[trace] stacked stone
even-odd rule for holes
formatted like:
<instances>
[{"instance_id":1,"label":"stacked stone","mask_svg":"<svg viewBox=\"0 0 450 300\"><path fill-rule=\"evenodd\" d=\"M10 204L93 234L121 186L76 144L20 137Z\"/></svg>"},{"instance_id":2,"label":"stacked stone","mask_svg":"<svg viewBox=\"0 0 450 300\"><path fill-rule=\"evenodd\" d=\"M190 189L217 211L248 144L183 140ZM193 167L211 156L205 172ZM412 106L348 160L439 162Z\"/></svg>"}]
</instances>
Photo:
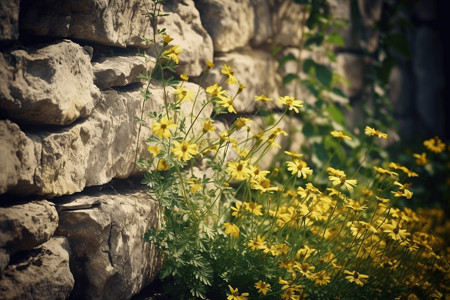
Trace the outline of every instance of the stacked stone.
<instances>
[{"instance_id":1,"label":"stacked stone","mask_svg":"<svg viewBox=\"0 0 450 300\"><path fill-rule=\"evenodd\" d=\"M136 0L86 0L80 1L58 0L0 0L0 299L129 299L154 279L161 263L155 249L143 241L144 232L157 224L157 202L136 184L130 185L126 178L138 174L134 159L146 155L145 139L150 135L150 128L143 126L140 131L134 120L141 112L143 86L136 75L152 66L152 61L144 61L135 48L148 48L141 36L152 37L152 32L147 17L142 13L151 2ZM294 95L299 92L293 85L280 88L281 76L296 70L296 64L290 61L279 70L277 59L271 55L272 45L280 45L297 55L303 32L298 27L305 13L302 6L283 0L168 0L162 11L169 14L157 24L174 38L172 44L183 48L177 72L189 75L193 79L184 86L196 92L198 79L208 59L217 65L204 80L206 85L218 82L223 78L220 69L225 63L231 65L240 83L247 86L236 102L238 114L253 114L258 108L253 97L264 93L275 100L280 96ZM362 59L344 51L338 57L337 67L352 83L346 92L350 97L361 90L364 69ZM152 84L150 98L145 104L144 111L161 111L164 102L162 87ZM334 15L350 18L350 0L330 1ZM288 118L284 126L300 129L302 124L295 118ZM348 45L354 43L349 31L342 32ZM297 131L294 139L297 149L303 138ZM211 106L202 112L202 116L211 116ZM238 87L225 85L232 95ZM183 108L190 113L192 104L186 103ZM268 157L265 161L268 166L272 160ZM376 7L380 1L370 1Z\"/></svg>"}]
</instances>

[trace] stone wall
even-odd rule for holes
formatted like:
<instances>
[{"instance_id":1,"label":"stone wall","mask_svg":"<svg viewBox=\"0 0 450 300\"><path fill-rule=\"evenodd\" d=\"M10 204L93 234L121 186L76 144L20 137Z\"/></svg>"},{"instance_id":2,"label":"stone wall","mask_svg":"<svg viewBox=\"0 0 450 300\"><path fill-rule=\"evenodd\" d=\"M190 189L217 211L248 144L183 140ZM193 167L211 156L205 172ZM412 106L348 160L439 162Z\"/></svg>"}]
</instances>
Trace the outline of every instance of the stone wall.
<instances>
[{"instance_id":1,"label":"stone wall","mask_svg":"<svg viewBox=\"0 0 450 300\"><path fill-rule=\"evenodd\" d=\"M139 36L152 36L149 24L142 12L150 1L132 0L81 0L0 0L0 299L129 299L152 281L157 274L161 261L156 250L142 240L147 228L157 225L157 201L149 196L132 175L139 175L135 165L136 157L146 156L144 140L151 132L144 126L139 134L133 118L140 114L142 99L140 92L143 87L136 75L152 66L152 60L145 62L136 49L148 47ZM289 63L278 71L278 62L270 53L273 45L282 45L294 52L302 37L295 24L299 23L303 7L290 1L274 0L168 0L163 10L170 14L159 22L175 40L171 43L183 48L177 71L192 77L187 87L196 91L198 78L209 59L217 65L206 79L207 84L219 81L220 69L224 63L232 65L240 82L247 86L236 105L239 114L250 115L256 110L254 95L265 93L274 99L295 92L293 87L280 88L282 71L290 68ZM349 30L344 35L349 48L338 56L337 68L350 79L351 85L346 92L350 98L361 90L364 65L360 57L350 51L354 42ZM162 87L151 85L152 94L144 109L160 111L163 104ZM350 18L350 0L330 1L334 14ZM302 126L299 120L287 120L286 125L299 130ZM372 1L376 12L367 18L376 18L379 1ZM302 142L302 135L296 134L296 145ZM376 46L376 32L371 42Z\"/></svg>"}]
</instances>

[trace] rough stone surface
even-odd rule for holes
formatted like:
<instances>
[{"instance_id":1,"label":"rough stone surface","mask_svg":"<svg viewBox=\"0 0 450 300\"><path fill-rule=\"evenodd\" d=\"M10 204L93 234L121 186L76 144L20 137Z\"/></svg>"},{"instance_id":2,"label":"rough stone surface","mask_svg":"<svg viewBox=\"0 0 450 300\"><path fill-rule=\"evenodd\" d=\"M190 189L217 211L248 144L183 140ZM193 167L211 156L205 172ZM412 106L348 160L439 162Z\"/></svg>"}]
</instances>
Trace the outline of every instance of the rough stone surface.
<instances>
[{"instance_id":1,"label":"rough stone surface","mask_svg":"<svg viewBox=\"0 0 450 300\"><path fill-rule=\"evenodd\" d=\"M18 299L34 299L38 300L57 299L66 299L72 290L74 285L74 280L69 267L69 244L66 238L62 237L54 237L40 246L30 251L18 253L11 261L0 280L0 291L1 299L9 300Z\"/></svg>"},{"instance_id":2,"label":"rough stone surface","mask_svg":"<svg viewBox=\"0 0 450 300\"><path fill-rule=\"evenodd\" d=\"M272 38L274 43L278 45L289 46L299 46L304 33L308 32L306 25L300 30L301 25L306 21L308 14L306 10L305 11L306 6L297 4L292 1L275 0L272 6L272 29L274 33Z\"/></svg>"},{"instance_id":3,"label":"rough stone surface","mask_svg":"<svg viewBox=\"0 0 450 300\"><path fill-rule=\"evenodd\" d=\"M245 0L230 1L228 0L204 0L196 2L196 5L200 12L202 23L206 30L207 30L213 41L215 52L228 52L234 49L242 47L248 43L252 37L254 32L254 13L251 1Z\"/></svg>"},{"instance_id":4,"label":"rough stone surface","mask_svg":"<svg viewBox=\"0 0 450 300\"><path fill-rule=\"evenodd\" d=\"M348 97L352 97L356 95L361 92L364 85L365 73L365 64L364 59L360 56L352 54L346 53L342 53L337 55L337 72L342 75L348 80L349 84L342 87L344 92Z\"/></svg>"},{"instance_id":5,"label":"rough stone surface","mask_svg":"<svg viewBox=\"0 0 450 300\"><path fill-rule=\"evenodd\" d=\"M250 44L255 47L260 45L267 41L271 38L273 34L271 12L271 7L268 0L251 0L254 11L254 31L251 41L250 39Z\"/></svg>"},{"instance_id":6,"label":"rough stone surface","mask_svg":"<svg viewBox=\"0 0 450 300\"><path fill-rule=\"evenodd\" d=\"M32 184L34 181L34 175L36 167L40 162L40 148L35 145L32 139L26 136L20 129L18 125L8 120L0 120L0 127L0 194L4 193L9 189L21 184Z\"/></svg>"},{"instance_id":7,"label":"rough stone surface","mask_svg":"<svg viewBox=\"0 0 450 300\"><path fill-rule=\"evenodd\" d=\"M101 192L92 188L85 192L66 197L63 201L57 204L60 215L60 224L56 234L66 236L69 240L73 253L71 260L71 266L75 279L75 288L71 295L71 299L129 299L152 281L158 272L160 265L160 259L154 247L144 241L143 237L146 231L152 227L158 225L157 203L142 190L127 186L123 182L121 186L115 185L110 188L105 187Z\"/></svg>"},{"instance_id":8,"label":"rough stone surface","mask_svg":"<svg viewBox=\"0 0 450 300\"><path fill-rule=\"evenodd\" d=\"M205 84L210 85L221 82L225 75L221 74L221 70L225 64L230 65L237 80L246 87L234 102L234 107L238 113L249 112L253 112L257 106L261 105L267 108L271 108L279 97L278 88L280 80L276 74L276 62L270 54L264 51L257 50L251 51L244 51L227 53L222 56L216 57L214 62L216 66L208 74L205 78ZM238 89L238 85L229 85L224 82L223 86L231 97L235 95ZM254 102L254 96L264 94L274 99L272 102ZM264 76L269 73L271 76Z\"/></svg>"},{"instance_id":9,"label":"rough stone surface","mask_svg":"<svg viewBox=\"0 0 450 300\"><path fill-rule=\"evenodd\" d=\"M14 40L18 39L19 33L19 21L18 23L19 16L20 0L0 0L0 40Z\"/></svg>"},{"instance_id":10,"label":"rough stone surface","mask_svg":"<svg viewBox=\"0 0 450 300\"><path fill-rule=\"evenodd\" d=\"M24 195L37 194L49 197L71 194L82 191L84 187L105 184L113 178L125 178L137 172L135 165L136 159L147 154L144 140L148 138L150 134L149 126L142 126L138 142L138 126L134 121L134 116L140 116L142 102L141 85L135 85L119 90L108 89L103 92L102 99L88 118L76 124L51 132L42 131L35 134L28 134L32 137L33 143L17 127L12 126L15 134L21 135L26 143L31 142L30 149L26 148L30 163L23 165L18 157L11 165L6 160L3 164L7 166L6 171L2 176L4 182L2 190ZM144 118L149 111L162 111L164 103L162 87L151 86L152 93L144 108ZM2 147L14 160L14 154L11 149L16 149L15 142L11 137ZM181 105L184 112L191 112L192 102L186 102ZM213 107L209 106L202 111L201 117L210 116ZM17 169L31 170L22 177L14 175ZM197 91L198 85L186 82L185 87L190 90ZM197 101L194 114L199 112L201 102ZM204 92L200 92L200 100L205 98ZM39 155L33 160L31 155L35 152ZM174 90L168 88L169 93ZM172 99L170 94L168 99Z\"/></svg>"},{"instance_id":11,"label":"rough stone surface","mask_svg":"<svg viewBox=\"0 0 450 300\"><path fill-rule=\"evenodd\" d=\"M104 57L93 63L93 71L95 78L94 83L101 89L105 89L110 87L125 86L129 84L139 82L138 75L139 74L146 70L145 60L142 56L134 55L120 55L118 56Z\"/></svg>"},{"instance_id":12,"label":"rough stone surface","mask_svg":"<svg viewBox=\"0 0 450 300\"><path fill-rule=\"evenodd\" d=\"M93 83L93 75L89 55L77 44L67 40L35 50L15 50L7 54L0 54L0 76L5 79L0 85L0 107L10 117L32 123L53 124L69 124L81 117L87 117L94 107L100 96L99 92Z\"/></svg>"},{"instance_id":13,"label":"rough stone surface","mask_svg":"<svg viewBox=\"0 0 450 300\"><path fill-rule=\"evenodd\" d=\"M144 2L137 0L124 1L118 0L107 1L97 0L69 1L61 0L51 0L37 1L25 0L23 15L23 30L29 34L40 36L69 37L90 41L101 44L123 47L150 47L141 39L141 35L152 39L153 34L147 17L142 14L151 8L149 2L145 7ZM185 49L180 58L180 71L191 75L199 75L205 64L206 59L212 60L213 49L211 39L201 24L199 13L195 8L193 0L178 1L172 0L165 3L162 13L170 14L160 20L159 28L166 28L167 32L174 38L173 44Z\"/></svg>"},{"instance_id":14,"label":"rough stone surface","mask_svg":"<svg viewBox=\"0 0 450 300\"><path fill-rule=\"evenodd\" d=\"M13 254L18 251L25 250L29 250L49 240L55 231L58 225L58 215L53 203L43 200L0 208L0 248L7 249L9 254Z\"/></svg>"}]
</instances>

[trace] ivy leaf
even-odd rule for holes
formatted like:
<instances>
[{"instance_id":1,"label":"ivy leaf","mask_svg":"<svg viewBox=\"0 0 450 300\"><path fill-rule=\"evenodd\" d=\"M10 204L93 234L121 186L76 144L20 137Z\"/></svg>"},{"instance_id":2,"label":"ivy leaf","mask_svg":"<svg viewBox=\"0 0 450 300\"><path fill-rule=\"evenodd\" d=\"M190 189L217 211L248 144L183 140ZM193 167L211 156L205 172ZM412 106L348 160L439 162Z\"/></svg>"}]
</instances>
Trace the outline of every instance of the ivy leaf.
<instances>
[{"instance_id":1,"label":"ivy leaf","mask_svg":"<svg viewBox=\"0 0 450 300\"><path fill-rule=\"evenodd\" d=\"M345 43L343 38L339 33L335 32L334 32L327 37L326 42L337 46L344 47L345 45Z\"/></svg>"},{"instance_id":2,"label":"ivy leaf","mask_svg":"<svg viewBox=\"0 0 450 300\"><path fill-rule=\"evenodd\" d=\"M158 81L162 81L164 78L163 73L163 69L161 64L159 63L157 63L153 69L151 75L152 78Z\"/></svg>"},{"instance_id":3,"label":"ivy leaf","mask_svg":"<svg viewBox=\"0 0 450 300\"><path fill-rule=\"evenodd\" d=\"M316 64L316 76L319 81L325 86L327 87L330 86L332 78L332 74L331 70L327 67L323 65L319 64Z\"/></svg>"},{"instance_id":4,"label":"ivy leaf","mask_svg":"<svg viewBox=\"0 0 450 300\"><path fill-rule=\"evenodd\" d=\"M344 115L340 109L334 105L331 105L326 108L326 109L330 115L333 119L333 120L342 125L344 125L346 120L345 116Z\"/></svg>"},{"instance_id":5,"label":"ivy leaf","mask_svg":"<svg viewBox=\"0 0 450 300\"><path fill-rule=\"evenodd\" d=\"M312 45L316 45L320 46L322 43L324 39L324 36L322 34L318 33L318 34L313 35L309 37L306 41L304 45L304 47L308 47Z\"/></svg>"},{"instance_id":6,"label":"ivy leaf","mask_svg":"<svg viewBox=\"0 0 450 300\"><path fill-rule=\"evenodd\" d=\"M283 77L282 80L282 85L284 86L292 82L292 81L300 79L298 75L293 73L289 73Z\"/></svg>"},{"instance_id":7,"label":"ivy leaf","mask_svg":"<svg viewBox=\"0 0 450 300\"><path fill-rule=\"evenodd\" d=\"M399 34L390 34L385 38L384 42L402 55L406 57L406 58L410 58L411 56L410 48L408 43L406 39L403 35Z\"/></svg>"},{"instance_id":8,"label":"ivy leaf","mask_svg":"<svg viewBox=\"0 0 450 300\"><path fill-rule=\"evenodd\" d=\"M306 59L303 64L303 72L306 73L310 73L310 70L313 68L315 68L316 64L312 59Z\"/></svg>"},{"instance_id":9,"label":"ivy leaf","mask_svg":"<svg viewBox=\"0 0 450 300\"><path fill-rule=\"evenodd\" d=\"M280 68L284 65L289 61L296 61L297 59L292 53L288 53L288 54L284 56L284 57L279 60L279 68Z\"/></svg>"}]
</instances>

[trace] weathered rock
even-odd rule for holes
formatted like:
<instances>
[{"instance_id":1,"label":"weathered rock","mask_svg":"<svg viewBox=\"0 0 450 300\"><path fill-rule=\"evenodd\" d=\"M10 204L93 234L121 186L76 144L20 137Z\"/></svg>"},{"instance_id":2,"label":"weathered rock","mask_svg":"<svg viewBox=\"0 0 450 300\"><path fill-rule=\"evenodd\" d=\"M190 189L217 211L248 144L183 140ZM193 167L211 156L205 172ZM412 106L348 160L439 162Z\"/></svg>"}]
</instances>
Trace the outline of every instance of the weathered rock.
<instances>
[{"instance_id":1,"label":"weathered rock","mask_svg":"<svg viewBox=\"0 0 450 300\"><path fill-rule=\"evenodd\" d=\"M215 52L228 52L234 49L242 47L248 44L254 33L254 13L251 1L245 0L230 1L226 0L204 0L196 2L196 6L199 10L203 26L207 30L213 41Z\"/></svg>"},{"instance_id":2,"label":"weathered rock","mask_svg":"<svg viewBox=\"0 0 450 300\"><path fill-rule=\"evenodd\" d=\"M260 50L246 51L227 53L222 56L216 57L214 62L216 66L209 72L205 78L205 86L221 82L225 75L221 74L221 70L225 64L230 65L237 80L246 87L237 97L233 104L238 113L247 112L253 112L257 106L261 105L267 108L273 107L279 96L278 92L279 80L276 74L276 62L269 53ZM238 89L238 85L229 85L224 82L223 86L231 97L235 95ZM254 102L254 96L264 94L274 99L272 102Z\"/></svg>"},{"instance_id":3,"label":"weathered rock","mask_svg":"<svg viewBox=\"0 0 450 300\"><path fill-rule=\"evenodd\" d=\"M9 255L22 250L29 250L49 240L55 231L58 225L58 215L53 204L45 200L37 201L5 207L0 207L0 248L8 249Z\"/></svg>"},{"instance_id":4,"label":"weathered rock","mask_svg":"<svg viewBox=\"0 0 450 300\"><path fill-rule=\"evenodd\" d=\"M346 96L351 97L355 96L362 91L364 85L365 73L365 64L364 59L360 56L352 54L346 53L341 53L337 55L337 72L342 75L348 80L349 84L342 86L344 92Z\"/></svg>"},{"instance_id":5,"label":"weathered rock","mask_svg":"<svg viewBox=\"0 0 450 300\"><path fill-rule=\"evenodd\" d=\"M252 46L258 46L263 43L268 41L272 37L273 33L272 24L271 12L271 8L268 0L251 0L254 11L254 32L250 42Z\"/></svg>"},{"instance_id":6,"label":"weathered rock","mask_svg":"<svg viewBox=\"0 0 450 300\"><path fill-rule=\"evenodd\" d=\"M272 30L274 34L272 38L274 43L279 45L296 47L299 46L304 33L308 32L306 25L300 30L301 26L308 17L307 6L297 4L293 1L276 0L272 5Z\"/></svg>"},{"instance_id":7,"label":"weathered rock","mask_svg":"<svg viewBox=\"0 0 450 300\"><path fill-rule=\"evenodd\" d=\"M1 298L6 300L13 299L66 299L72 290L74 285L74 280L69 267L69 244L66 238L62 237L54 237L40 246L30 251L18 253L11 261L0 280L0 292Z\"/></svg>"},{"instance_id":8,"label":"weathered rock","mask_svg":"<svg viewBox=\"0 0 450 300\"><path fill-rule=\"evenodd\" d=\"M4 193L9 189L19 185L32 185L34 181L34 175L36 167L40 162L40 148L28 137L21 131L18 125L7 120L0 120L0 169L2 170L0 173L0 194Z\"/></svg>"},{"instance_id":9,"label":"weathered rock","mask_svg":"<svg viewBox=\"0 0 450 300\"><path fill-rule=\"evenodd\" d=\"M142 40L141 36L152 38L153 34L148 18L143 14L147 9L151 9L151 5L145 6L142 1L136 0L128 1L114 0L107 2L100 0L67 1L63 0L46 0L44 1L28 1L23 7L23 17L22 28L29 34L41 36L70 37L107 45L123 47L151 47ZM166 3L161 11L170 15L159 19L159 28L166 28L167 33L174 38L173 44L185 49L180 57L180 68L182 72L192 75L199 75L205 64L206 59L212 60L213 49L211 40L201 23L199 13L195 8L193 0L177 1L173 0Z\"/></svg>"},{"instance_id":10,"label":"weathered rock","mask_svg":"<svg viewBox=\"0 0 450 300\"><path fill-rule=\"evenodd\" d=\"M75 299L129 299L154 279L159 269L161 261L154 246L144 241L144 233L154 226L158 226L158 212L157 203L143 190L114 185L112 189L104 188L101 192L90 189L89 193L76 194L65 198L63 202L57 204L60 215L60 225L56 233L68 237L72 250L71 266L75 279L75 287L71 297Z\"/></svg>"},{"instance_id":11,"label":"weathered rock","mask_svg":"<svg viewBox=\"0 0 450 300\"><path fill-rule=\"evenodd\" d=\"M140 85L135 85L119 91L111 89L104 91L102 99L88 118L78 123L53 132L41 132L37 134L29 134L33 139L34 148L26 149L29 156L34 153L38 153L36 159L28 164L22 165L19 158L10 166L7 162L2 163L8 167L2 176L4 183L2 189L11 193L24 195L37 194L51 197L75 193L83 190L87 186L100 185L108 182L113 178L125 178L139 171L135 166L136 159L148 154L144 140L150 136L150 129L146 126L142 126L138 141L138 126L134 121L134 117L141 115L142 98ZM144 108L144 118L150 111L162 112L164 104L162 87L151 86L151 95ZM3 147L8 154L14 159L14 150L17 146L13 138L7 139ZM192 102L186 102L181 105L183 111L187 114L191 113ZM205 99L205 93L201 92L194 111L194 115L200 111L200 100ZM200 119L211 114L212 107L208 106L202 111ZM184 87L190 90L197 91L198 85L191 83L185 83ZM18 132L27 143L32 141L19 131L17 126L13 127L13 133ZM17 169L29 170L23 177L14 175ZM173 91L172 87L167 89L168 93ZM200 122L195 126L202 126ZM173 99L171 94L168 99ZM25 176L31 174L29 178Z\"/></svg>"},{"instance_id":12,"label":"weathered rock","mask_svg":"<svg viewBox=\"0 0 450 300\"><path fill-rule=\"evenodd\" d=\"M139 74L146 70L145 60L142 56L134 55L121 55L102 58L98 61L93 63L93 70L95 78L94 83L101 89L105 89L110 87L125 86L129 84L139 82L138 75Z\"/></svg>"},{"instance_id":13,"label":"weathered rock","mask_svg":"<svg viewBox=\"0 0 450 300\"><path fill-rule=\"evenodd\" d=\"M19 21L18 23L19 16L20 4L20 0L0 0L0 40L14 40L18 39L19 35Z\"/></svg>"},{"instance_id":14,"label":"weathered rock","mask_svg":"<svg viewBox=\"0 0 450 300\"><path fill-rule=\"evenodd\" d=\"M100 96L99 92L93 83L93 75L89 56L80 45L67 40L35 50L15 50L5 55L0 54L0 75L4 80L0 86L0 108L6 112L7 116L23 120L31 123L54 124L69 124L78 119L87 117L94 107Z\"/></svg>"}]
</instances>

